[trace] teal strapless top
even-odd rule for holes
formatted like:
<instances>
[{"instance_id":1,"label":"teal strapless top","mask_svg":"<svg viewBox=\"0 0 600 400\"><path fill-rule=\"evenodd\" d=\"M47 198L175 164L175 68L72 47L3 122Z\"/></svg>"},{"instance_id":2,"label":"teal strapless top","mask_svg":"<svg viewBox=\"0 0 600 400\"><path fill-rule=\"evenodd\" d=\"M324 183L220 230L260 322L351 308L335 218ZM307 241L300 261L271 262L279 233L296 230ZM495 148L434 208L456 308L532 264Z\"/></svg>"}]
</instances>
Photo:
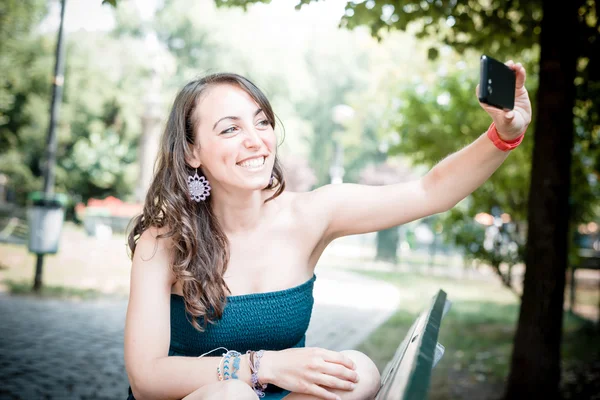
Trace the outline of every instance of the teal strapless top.
<instances>
[{"instance_id":1,"label":"teal strapless top","mask_svg":"<svg viewBox=\"0 0 600 400\"><path fill-rule=\"evenodd\" d=\"M293 347L304 346L305 335L310 321L313 304L313 286L317 276L313 275L311 279L298 286L280 291L233 296L229 296L221 319L214 324L207 324L204 332L199 332L190 324L191 316L185 312L183 297L175 294L171 294L171 337L169 355L192 356L197 357L219 347L235 350L243 354L248 350L280 350ZM220 356L224 350L218 350L206 356ZM203 320L198 319L202 327Z\"/></svg>"},{"instance_id":2,"label":"teal strapless top","mask_svg":"<svg viewBox=\"0 0 600 400\"><path fill-rule=\"evenodd\" d=\"M316 274L311 279L295 287L278 291L229 296L221 319L214 324L207 324L204 332L199 332L190 324L191 316L186 312L183 297L175 294L171 295L170 315L171 333L169 356L185 356L196 357L221 347L237 351L243 354L248 350L280 350L296 347L305 347L305 335L308 328L314 302L313 291ZM276 400L290 393L270 384L263 399ZM209 357L221 356L225 351L220 349L205 355ZM203 326L203 318L197 320ZM134 398L129 390L130 399Z\"/></svg>"}]
</instances>

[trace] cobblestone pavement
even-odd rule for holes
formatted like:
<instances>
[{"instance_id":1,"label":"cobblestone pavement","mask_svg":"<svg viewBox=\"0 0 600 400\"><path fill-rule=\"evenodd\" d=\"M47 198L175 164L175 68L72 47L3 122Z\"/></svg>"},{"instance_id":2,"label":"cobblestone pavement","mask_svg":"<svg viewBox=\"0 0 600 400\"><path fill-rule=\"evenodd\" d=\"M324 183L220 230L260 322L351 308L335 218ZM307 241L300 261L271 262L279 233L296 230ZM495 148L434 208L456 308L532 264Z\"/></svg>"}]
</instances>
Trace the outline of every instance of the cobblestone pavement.
<instances>
[{"instance_id":1,"label":"cobblestone pavement","mask_svg":"<svg viewBox=\"0 0 600 400\"><path fill-rule=\"evenodd\" d=\"M31 297L0 295L0 399L126 399L128 383L123 358L123 332L127 301L120 299L106 299L80 302L52 299L38 299ZM397 289L390 285L342 271L325 270L318 272L315 284L315 305L307 337L307 345L323 347L338 351L353 348L360 343L380 324L391 315L398 305L399 295Z\"/></svg>"}]
</instances>

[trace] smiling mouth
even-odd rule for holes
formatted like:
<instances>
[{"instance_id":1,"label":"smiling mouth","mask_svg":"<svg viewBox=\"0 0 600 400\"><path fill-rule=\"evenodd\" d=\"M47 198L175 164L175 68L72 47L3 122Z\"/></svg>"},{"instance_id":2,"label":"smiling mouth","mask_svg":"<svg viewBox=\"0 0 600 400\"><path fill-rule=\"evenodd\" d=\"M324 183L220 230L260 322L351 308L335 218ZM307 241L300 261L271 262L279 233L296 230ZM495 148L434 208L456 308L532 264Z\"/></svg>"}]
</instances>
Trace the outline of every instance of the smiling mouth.
<instances>
[{"instance_id":1,"label":"smiling mouth","mask_svg":"<svg viewBox=\"0 0 600 400\"><path fill-rule=\"evenodd\" d=\"M255 158L238 163L236 164L239 166L246 169L256 169L262 167L264 164L266 159L264 156L262 157Z\"/></svg>"}]
</instances>

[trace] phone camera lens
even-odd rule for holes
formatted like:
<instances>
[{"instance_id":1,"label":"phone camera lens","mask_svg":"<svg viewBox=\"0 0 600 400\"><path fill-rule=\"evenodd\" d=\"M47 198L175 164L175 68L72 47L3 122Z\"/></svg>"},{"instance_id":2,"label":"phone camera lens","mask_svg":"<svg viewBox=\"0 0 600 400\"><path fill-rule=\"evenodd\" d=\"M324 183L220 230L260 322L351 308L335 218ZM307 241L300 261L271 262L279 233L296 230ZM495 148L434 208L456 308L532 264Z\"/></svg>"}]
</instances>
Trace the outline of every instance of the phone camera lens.
<instances>
[{"instance_id":1,"label":"phone camera lens","mask_svg":"<svg viewBox=\"0 0 600 400\"><path fill-rule=\"evenodd\" d=\"M490 85L488 85L488 91L490 94L494 91L492 91L492 86Z\"/></svg>"}]
</instances>

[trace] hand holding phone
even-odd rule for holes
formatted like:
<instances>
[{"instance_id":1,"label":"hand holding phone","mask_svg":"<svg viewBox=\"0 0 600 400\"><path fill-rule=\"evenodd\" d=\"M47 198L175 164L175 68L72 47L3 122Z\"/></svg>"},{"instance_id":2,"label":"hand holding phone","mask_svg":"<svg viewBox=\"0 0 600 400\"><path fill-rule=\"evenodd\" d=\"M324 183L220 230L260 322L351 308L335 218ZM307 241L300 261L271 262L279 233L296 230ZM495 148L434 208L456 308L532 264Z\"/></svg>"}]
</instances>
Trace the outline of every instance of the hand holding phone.
<instances>
[{"instance_id":1,"label":"hand holding phone","mask_svg":"<svg viewBox=\"0 0 600 400\"><path fill-rule=\"evenodd\" d=\"M515 71L508 66L486 55L480 56L480 72L479 95L479 100L493 107L507 111L512 110L514 107L516 76Z\"/></svg>"},{"instance_id":2,"label":"hand holding phone","mask_svg":"<svg viewBox=\"0 0 600 400\"><path fill-rule=\"evenodd\" d=\"M482 55L480 59L481 70L479 83L476 90L480 105L491 117L494 122L499 135L502 140L512 140L519 137L527 128L531 120L532 114L531 105L525 85L526 69L519 63L515 63L511 60L504 64L486 55Z\"/></svg>"}]
</instances>

